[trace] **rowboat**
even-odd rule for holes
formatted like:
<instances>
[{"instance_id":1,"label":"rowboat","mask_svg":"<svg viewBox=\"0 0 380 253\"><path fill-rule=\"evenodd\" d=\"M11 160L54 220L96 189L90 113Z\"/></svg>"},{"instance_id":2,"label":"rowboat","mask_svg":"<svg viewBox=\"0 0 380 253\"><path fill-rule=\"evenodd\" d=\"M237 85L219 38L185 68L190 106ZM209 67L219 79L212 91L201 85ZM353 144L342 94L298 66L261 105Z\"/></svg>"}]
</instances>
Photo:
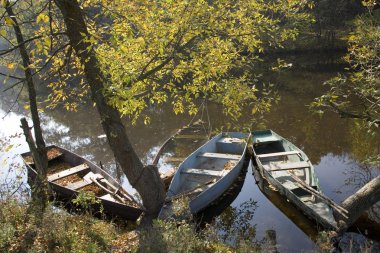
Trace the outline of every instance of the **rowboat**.
<instances>
[{"instance_id":1,"label":"rowboat","mask_svg":"<svg viewBox=\"0 0 380 253\"><path fill-rule=\"evenodd\" d=\"M192 214L196 214L220 197L231 185L238 176L243 167L245 155L247 150L247 142L249 138L248 134L237 132L228 132L219 134L200 147L189 156L180 164L176 173L169 187L166 198L166 202L160 212L159 218L164 219L171 217L172 200L182 197L189 197L189 208Z\"/></svg>"},{"instance_id":2,"label":"rowboat","mask_svg":"<svg viewBox=\"0 0 380 253\"><path fill-rule=\"evenodd\" d=\"M160 174L166 188L168 188L173 177L180 163L184 161L188 155L205 143L206 143L209 138L209 126L205 122L200 119L198 119L181 128L175 132L162 144L153 160L152 164L157 166L160 161Z\"/></svg>"},{"instance_id":3,"label":"rowboat","mask_svg":"<svg viewBox=\"0 0 380 253\"><path fill-rule=\"evenodd\" d=\"M253 162L260 173L280 194L284 196L292 203L303 212L306 216L327 229L336 229L337 225L333 216L333 209L343 212L334 202L322 194L319 186L319 182L311 162L304 152L298 148L293 144L271 130L261 130L252 132L253 146Z\"/></svg>"},{"instance_id":4,"label":"rowboat","mask_svg":"<svg viewBox=\"0 0 380 253\"><path fill-rule=\"evenodd\" d=\"M308 235L311 240L316 241L318 238L319 229L313 221L303 214L301 210L292 203L288 202L286 198L277 191L273 190L273 186L268 183L268 181L263 178L261 174L258 169L253 169L253 173L256 183L260 190L267 199L281 212L294 224L302 231L307 235Z\"/></svg>"},{"instance_id":5,"label":"rowboat","mask_svg":"<svg viewBox=\"0 0 380 253\"><path fill-rule=\"evenodd\" d=\"M119 183L101 168L93 163L78 155L58 146L54 145L47 147L47 151L49 163L47 178L49 183L50 188L55 198L64 201L68 201L70 207L71 200L77 196L81 190L94 193L97 200L101 203L105 214L122 218L134 221L141 215L143 208ZM33 182L37 174L31 152L20 154L27 167L29 183ZM100 209L100 205L94 205L94 209Z\"/></svg>"}]
</instances>

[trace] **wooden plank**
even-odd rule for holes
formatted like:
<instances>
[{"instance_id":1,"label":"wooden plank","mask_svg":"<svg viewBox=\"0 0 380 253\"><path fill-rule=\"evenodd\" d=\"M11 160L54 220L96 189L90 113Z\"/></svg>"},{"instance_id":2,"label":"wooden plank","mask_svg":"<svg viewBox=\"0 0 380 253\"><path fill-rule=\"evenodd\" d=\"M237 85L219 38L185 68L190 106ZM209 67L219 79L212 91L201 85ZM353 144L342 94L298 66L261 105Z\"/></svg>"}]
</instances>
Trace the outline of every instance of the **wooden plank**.
<instances>
[{"instance_id":1,"label":"wooden plank","mask_svg":"<svg viewBox=\"0 0 380 253\"><path fill-rule=\"evenodd\" d=\"M93 183L90 181L89 181L82 179L82 180L72 183L68 184L66 187L72 190L77 190Z\"/></svg>"},{"instance_id":2,"label":"wooden plank","mask_svg":"<svg viewBox=\"0 0 380 253\"><path fill-rule=\"evenodd\" d=\"M54 181L58 179L66 177L70 175L78 173L84 171L89 170L89 166L86 164L80 164L80 165L73 167L69 169L58 172L49 176L48 177L48 181Z\"/></svg>"},{"instance_id":3,"label":"wooden plank","mask_svg":"<svg viewBox=\"0 0 380 253\"><path fill-rule=\"evenodd\" d=\"M302 161L300 162L282 163L271 163L271 169L268 171L275 171L286 170L299 169L306 168L310 167L310 164L308 162Z\"/></svg>"},{"instance_id":4,"label":"wooden plank","mask_svg":"<svg viewBox=\"0 0 380 253\"><path fill-rule=\"evenodd\" d=\"M301 153L298 151L289 151L285 152L282 152L270 153L257 155L258 158L263 158L272 157L281 156L294 155L298 155Z\"/></svg>"},{"instance_id":5,"label":"wooden plank","mask_svg":"<svg viewBox=\"0 0 380 253\"><path fill-rule=\"evenodd\" d=\"M181 174L194 174L203 176L207 176L220 177L223 172L223 171L208 170L204 169L188 168L181 170Z\"/></svg>"},{"instance_id":6,"label":"wooden plank","mask_svg":"<svg viewBox=\"0 0 380 253\"><path fill-rule=\"evenodd\" d=\"M175 135L175 139L207 139L208 137L204 135L198 135L184 134L180 134L176 136Z\"/></svg>"},{"instance_id":7,"label":"wooden plank","mask_svg":"<svg viewBox=\"0 0 380 253\"><path fill-rule=\"evenodd\" d=\"M165 200L166 203L184 197L194 194L198 194L208 189L209 188L211 188L216 181L216 179L212 179L202 184L197 186L193 189L188 190L180 193L171 197L167 197Z\"/></svg>"},{"instance_id":8,"label":"wooden plank","mask_svg":"<svg viewBox=\"0 0 380 253\"><path fill-rule=\"evenodd\" d=\"M165 158L164 161L165 163L176 162L182 162L187 158L183 157L167 157L169 158Z\"/></svg>"},{"instance_id":9,"label":"wooden plank","mask_svg":"<svg viewBox=\"0 0 380 253\"><path fill-rule=\"evenodd\" d=\"M117 200L110 195L112 194L107 193L109 194L106 194L98 198L105 200L116 202Z\"/></svg>"},{"instance_id":10,"label":"wooden plank","mask_svg":"<svg viewBox=\"0 0 380 253\"><path fill-rule=\"evenodd\" d=\"M198 155L198 157L205 158L217 158L224 159L235 160L239 160L241 159L241 155L231 154L219 153L215 153L205 152L207 153L202 153Z\"/></svg>"}]
</instances>

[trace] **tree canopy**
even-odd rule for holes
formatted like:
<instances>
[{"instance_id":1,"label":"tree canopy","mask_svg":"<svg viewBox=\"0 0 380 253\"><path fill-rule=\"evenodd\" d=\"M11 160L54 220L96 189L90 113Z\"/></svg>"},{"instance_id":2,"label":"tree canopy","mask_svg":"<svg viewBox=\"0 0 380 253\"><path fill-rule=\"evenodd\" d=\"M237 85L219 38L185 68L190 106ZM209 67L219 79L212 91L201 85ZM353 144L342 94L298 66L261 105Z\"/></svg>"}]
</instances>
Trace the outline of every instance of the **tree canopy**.
<instances>
[{"instance_id":1,"label":"tree canopy","mask_svg":"<svg viewBox=\"0 0 380 253\"><path fill-rule=\"evenodd\" d=\"M349 64L348 72L339 75L325 83L331 88L326 94L316 99L313 105L318 108L333 110L338 113L343 117L357 118L366 120L370 127L378 127L380 123L380 51L380 13L376 11L358 16L354 21L354 30L349 34L348 39L349 46L347 55L343 59Z\"/></svg>"},{"instance_id":2,"label":"tree canopy","mask_svg":"<svg viewBox=\"0 0 380 253\"><path fill-rule=\"evenodd\" d=\"M91 35L83 38L91 44L92 49L96 50L103 71L111 79L104 91L110 104L118 109L122 115L130 115L134 121L148 105L171 101L175 113L196 112L196 99L203 97L224 104L224 112L237 118L245 105L252 106L252 111L268 110L273 97L259 95L267 89L260 84L252 82L254 64L269 47L281 47L285 41L292 40L298 35L298 29L311 17L304 11L312 5L307 1L264 1L260 0L240 1L204 1L200 0L184 1L83 1L82 5ZM50 108L60 104L69 109L76 109L78 100L87 96L88 86L83 75L83 70L64 34L64 26L55 6L49 1L33 1L33 5L23 1L13 2L14 8L19 8L17 18L21 20L28 33L27 44L31 52L32 66L41 79L45 79L53 90L49 97ZM1 35L9 37L6 28L10 21L5 20L5 25L1 30ZM7 68L15 68L18 62L8 61Z\"/></svg>"}]
</instances>

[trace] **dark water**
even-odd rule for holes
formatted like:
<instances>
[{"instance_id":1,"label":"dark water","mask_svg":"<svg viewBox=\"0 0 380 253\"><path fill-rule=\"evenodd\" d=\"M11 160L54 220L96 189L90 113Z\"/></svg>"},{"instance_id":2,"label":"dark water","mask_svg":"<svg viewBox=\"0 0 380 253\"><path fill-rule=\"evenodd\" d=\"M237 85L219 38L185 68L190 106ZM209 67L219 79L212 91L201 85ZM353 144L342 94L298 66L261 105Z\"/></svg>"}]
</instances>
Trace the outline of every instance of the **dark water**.
<instances>
[{"instance_id":1,"label":"dark water","mask_svg":"<svg viewBox=\"0 0 380 253\"><path fill-rule=\"evenodd\" d=\"M373 140L351 120L338 118L336 114L328 113L322 116L311 113L308 107L315 97L323 93L322 83L337 72L323 64L324 68L315 67L311 69L297 67L286 72L264 75L265 79L276 84L282 99L278 104L273 106L265 118L256 122L254 128L270 128L291 141L306 152L313 164L319 177L321 188L326 195L339 203L379 173L379 169L373 169L363 166L360 162L367 153L376 151L379 146L379 140ZM267 186L260 190L252 174L252 166L250 162L236 190L230 196L230 207L224 210L217 220L218 224L222 227L227 241L233 244L237 237L245 237L252 242L261 243L270 235L275 235L276 247L280 252L296 252L313 250L315 246L314 242L318 229L285 201ZM98 114L91 105L83 105L78 112L68 112L61 110L45 111L43 115L43 127L47 143L59 145L87 158L97 163L101 161L113 176L120 179L126 187L129 187L125 177L112 166L114 160L100 126ZM151 119L151 125L145 125L139 120L135 126L127 126L131 141L144 162L150 162L161 144L178 129L190 122L191 117L184 115L175 115L168 104L157 108L150 108L146 113ZM14 167L9 158L28 149L23 137L18 137L11 140L14 145L12 149L0 153L1 166L0 177L2 186L17 175L23 176L22 170L13 169L9 172L9 167ZM13 107L14 111L0 120L0 137L5 142L10 135L21 133L19 118L26 113L21 102ZM213 128L220 128L230 123L218 105L208 104L207 108ZM17 93L8 92L1 94L0 117L4 116ZM378 206L367 213L371 223L380 223L380 212ZM21 92L21 99L26 99L26 94ZM161 162L162 170L166 169L166 165ZM244 117L257 117L248 113ZM371 143L374 145L362 145L364 139L367 144ZM233 222L229 217L239 218ZM19 158L15 157L15 161L19 163ZM361 232L366 233L364 226ZM243 117L241 124L245 123Z\"/></svg>"}]
</instances>

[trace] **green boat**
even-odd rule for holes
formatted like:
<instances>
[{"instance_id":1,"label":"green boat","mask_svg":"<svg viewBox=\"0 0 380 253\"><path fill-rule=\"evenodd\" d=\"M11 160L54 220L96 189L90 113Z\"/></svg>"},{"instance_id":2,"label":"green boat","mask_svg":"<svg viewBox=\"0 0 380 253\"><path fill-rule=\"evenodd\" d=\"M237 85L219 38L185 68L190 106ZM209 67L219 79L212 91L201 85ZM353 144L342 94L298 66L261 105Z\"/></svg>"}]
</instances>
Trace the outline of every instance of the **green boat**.
<instances>
[{"instance_id":1,"label":"green boat","mask_svg":"<svg viewBox=\"0 0 380 253\"><path fill-rule=\"evenodd\" d=\"M318 180L312 164L304 152L287 140L271 130L259 130L252 132L253 148L253 162L259 172L278 192L284 196L307 216L318 224L322 225L325 229L336 229L337 225L333 216L333 208L340 209L334 202L323 195L320 189Z\"/></svg>"}]
</instances>

